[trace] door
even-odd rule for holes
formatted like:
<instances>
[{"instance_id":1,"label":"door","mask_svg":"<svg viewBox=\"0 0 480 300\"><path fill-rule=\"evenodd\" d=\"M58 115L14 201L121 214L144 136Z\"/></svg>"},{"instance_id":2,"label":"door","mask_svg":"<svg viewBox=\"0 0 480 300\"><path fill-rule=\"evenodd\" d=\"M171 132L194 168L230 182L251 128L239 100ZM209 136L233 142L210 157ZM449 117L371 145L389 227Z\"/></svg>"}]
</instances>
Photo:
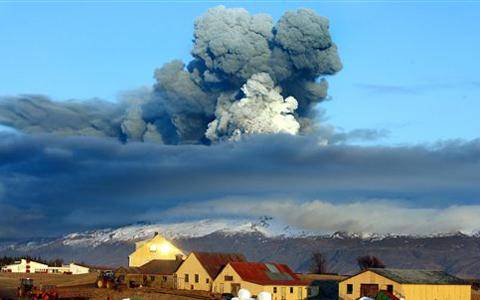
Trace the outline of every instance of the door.
<instances>
[{"instance_id":1,"label":"door","mask_svg":"<svg viewBox=\"0 0 480 300\"><path fill-rule=\"evenodd\" d=\"M231 283L231 292L234 296L238 296L238 292L240 289L240 284L236 283Z\"/></svg>"},{"instance_id":2,"label":"door","mask_svg":"<svg viewBox=\"0 0 480 300\"><path fill-rule=\"evenodd\" d=\"M362 297L364 296L374 298L377 294L379 290L379 288L378 284L361 284L361 288L360 295Z\"/></svg>"},{"instance_id":3,"label":"door","mask_svg":"<svg viewBox=\"0 0 480 300\"><path fill-rule=\"evenodd\" d=\"M286 300L286 287L281 287L281 298L282 300Z\"/></svg>"}]
</instances>

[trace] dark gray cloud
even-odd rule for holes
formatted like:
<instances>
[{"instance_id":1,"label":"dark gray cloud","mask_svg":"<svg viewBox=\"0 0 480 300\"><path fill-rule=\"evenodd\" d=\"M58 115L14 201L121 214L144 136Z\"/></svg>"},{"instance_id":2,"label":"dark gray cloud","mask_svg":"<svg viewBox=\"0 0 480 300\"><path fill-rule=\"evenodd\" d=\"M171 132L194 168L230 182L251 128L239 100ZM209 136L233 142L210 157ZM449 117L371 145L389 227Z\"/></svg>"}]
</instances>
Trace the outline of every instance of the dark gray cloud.
<instances>
[{"instance_id":1,"label":"dark gray cloud","mask_svg":"<svg viewBox=\"0 0 480 300\"><path fill-rule=\"evenodd\" d=\"M314 106L327 97L328 86L324 77L340 71L342 67L336 46L332 41L329 31L329 23L327 19L318 15L313 10L303 9L285 13L275 25L270 16L263 14L253 15L241 8L228 9L222 5L209 10L195 21L192 53L193 59L187 65L177 60L168 63L155 71L156 84L152 88L123 95L126 100L117 105L97 100L82 102L74 101L58 103L42 96L0 97L0 124L10 126L28 133L50 133L69 135L116 137L123 142L140 141L152 141L169 144L208 144L212 141L205 135L209 124L220 119L227 120L229 108L242 99L254 99L244 94L244 85L255 76L268 76L273 80L275 94L281 93L282 99L273 101L264 101L263 105L250 105L248 109L238 104L238 115L247 114L253 115L251 109L260 108L264 111L277 111L264 106L281 106L284 99L292 99L291 104L295 106L295 111L291 114L301 131L306 132L314 116ZM228 133L249 134L259 131L244 127L213 132L214 141L231 138ZM263 133L285 132L284 128L292 127L283 124L262 127ZM278 122L270 121L274 125L281 122L281 116ZM255 115L262 115L261 110Z\"/></svg>"},{"instance_id":2,"label":"dark gray cloud","mask_svg":"<svg viewBox=\"0 0 480 300\"><path fill-rule=\"evenodd\" d=\"M283 135L260 136L235 143L229 142L211 146L193 145L175 146L133 142L124 145L113 139L84 137L61 138L50 135L21 135L3 134L0 138L0 178L3 188L0 206L10 211L8 219L0 219L1 238L50 235L93 227L123 224L141 220L143 216L192 203L201 203L230 196L265 198L291 198L301 202L320 199L336 205L353 201L363 202L370 199L402 199L402 203L415 206L436 207L477 203L480 196L480 141L463 142L459 141L439 144L434 147L363 147L343 145L321 146L317 138ZM27 216L30 230L23 230Z\"/></svg>"},{"instance_id":3,"label":"dark gray cloud","mask_svg":"<svg viewBox=\"0 0 480 300\"><path fill-rule=\"evenodd\" d=\"M54 133L64 136L76 135L85 136L112 137L117 137L121 134L119 127L124 108L124 104L117 104L96 99L84 101L73 100L62 102L55 102L44 96L38 95L23 95L14 97L0 97L0 124L8 126L29 133Z\"/></svg>"}]
</instances>

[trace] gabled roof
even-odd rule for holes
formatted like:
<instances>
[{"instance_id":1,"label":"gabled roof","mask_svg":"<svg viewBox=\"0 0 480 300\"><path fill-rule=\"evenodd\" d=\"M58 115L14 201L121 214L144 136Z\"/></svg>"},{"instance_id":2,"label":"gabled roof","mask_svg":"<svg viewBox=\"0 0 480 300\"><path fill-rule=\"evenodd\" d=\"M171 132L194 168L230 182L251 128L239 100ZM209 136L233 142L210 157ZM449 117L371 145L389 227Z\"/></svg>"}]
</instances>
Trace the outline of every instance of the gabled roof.
<instances>
[{"instance_id":1,"label":"gabled roof","mask_svg":"<svg viewBox=\"0 0 480 300\"><path fill-rule=\"evenodd\" d=\"M454 276L446 273L442 271L434 270L401 269L379 268L371 268L366 270L359 273L360 274L367 271L370 271L387 278L393 281L403 284L426 284L459 285L467 285L468 283L464 280Z\"/></svg>"},{"instance_id":2,"label":"gabled roof","mask_svg":"<svg viewBox=\"0 0 480 300\"><path fill-rule=\"evenodd\" d=\"M231 262L242 262L247 260L243 254L235 253L226 253L204 252L195 252L195 251L190 254L196 255L195 256L213 280L215 278L224 266Z\"/></svg>"},{"instance_id":3,"label":"gabled roof","mask_svg":"<svg viewBox=\"0 0 480 300\"><path fill-rule=\"evenodd\" d=\"M262 285L276 285L303 286L308 285L308 283L299 279L297 275L286 265L277 263L246 262L231 262L230 265L241 278L245 281Z\"/></svg>"}]
</instances>

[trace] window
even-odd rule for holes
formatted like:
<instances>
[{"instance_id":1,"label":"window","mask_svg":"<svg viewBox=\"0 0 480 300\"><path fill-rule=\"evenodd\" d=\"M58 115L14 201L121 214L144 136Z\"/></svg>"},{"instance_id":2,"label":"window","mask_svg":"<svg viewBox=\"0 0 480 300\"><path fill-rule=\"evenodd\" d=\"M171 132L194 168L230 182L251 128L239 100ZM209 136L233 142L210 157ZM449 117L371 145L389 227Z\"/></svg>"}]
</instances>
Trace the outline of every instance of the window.
<instances>
[{"instance_id":1,"label":"window","mask_svg":"<svg viewBox=\"0 0 480 300\"><path fill-rule=\"evenodd\" d=\"M163 276L163 281L166 282L167 280L167 276Z\"/></svg>"},{"instance_id":2,"label":"window","mask_svg":"<svg viewBox=\"0 0 480 300\"><path fill-rule=\"evenodd\" d=\"M290 294L293 294L294 290L294 288L292 287L290 287Z\"/></svg>"},{"instance_id":3,"label":"window","mask_svg":"<svg viewBox=\"0 0 480 300\"><path fill-rule=\"evenodd\" d=\"M225 275L224 280L227 281L233 281L233 276L227 275Z\"/></svg>"},{"instance_id":4,"label":"window","mask_svg":"<svg viewBox=\"0 0 480 300\"><path fill-rule=\"evenodd\" d=\"M273 293L277 293L277 287L273 287Z\"/></svg>"},{"instance_id":5,"label":"window","mask_svg":"<svg viewBox=\"0 0 480 300\"><path fill-rule=\"evenodd\" d=\"M185 278L184 276L185 280L185 283L188 283L189 281L189 274L185 274Z\"/></svg>"},{"instance_id":6,"label":"window","mask_svg":"<svg viewBox=\"0 0 480 300\"><path fill-rule=\"evenodd\" d=\"M150 276L150 281L155 281L155 276Z\"/></svg>"},{"instance_id":7,"label":"window","mask_svg":"<svg viewBox=\"0 0 480 300\"><path fill-rule=\"evenodd\" d=\"M353 292L353 284L347 284L347 292L345 293L349 294L352 294Z\"/></svg>"},{"instance_id":8,"label":"window","mask_svg":"<svg viewBox=\"0 0 480 300\"><path fill-rule=\"evenodd\" d=\"M199 275L197 274L194 275L195 283L199 283Z\"/></svg>"},{"instance_id":9,"label":"window","mask_svg":"<svg viewBox=\"0 0 480 300\"><path fill-rule=\"evenodd\" d=\"M286 287L281 287L281 298L282 300L286 300Z\"/></svg>"},{"instance_id":10,"label":"window","mask_svg":"<svg viewBox=\"0 0 480 300\"><path fill-rule=\"evenodd\" d=\"M387 291L391 293L393 293L393 285L387 285Z\"/></svg>"},{"instance_id":11,"label":"window","mask_svg":"<svg viewBox=\"0 0 480 300\"><path fill-rule=\"evenodd\" d=\"M206 278L206 283L209 284L209 278Z\"/></svg>"}]
</instances>

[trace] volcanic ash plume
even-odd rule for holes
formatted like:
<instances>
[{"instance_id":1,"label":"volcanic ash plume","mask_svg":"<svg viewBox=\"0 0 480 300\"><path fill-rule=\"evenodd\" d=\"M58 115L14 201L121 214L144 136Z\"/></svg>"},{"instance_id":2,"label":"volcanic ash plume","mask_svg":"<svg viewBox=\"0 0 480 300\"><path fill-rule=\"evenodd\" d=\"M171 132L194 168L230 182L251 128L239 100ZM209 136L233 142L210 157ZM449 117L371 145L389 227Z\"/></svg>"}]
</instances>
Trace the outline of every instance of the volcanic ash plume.
<instances>
[{"instance_id":1,"label":"volcanic ash plume","mask_svg":"<svg viewBox=\"0 0 480 300\"><path fill-rule=\"evenodd\" d=\"M314 106L326 98L328 86L324 76L336 74L342 67L336 46L332 41L329 31L329 21L308 8L285 13L276 24L270 16L263 14L252 15L242 8L229 9L219 5L209 10L194 22L193 60L187 64L177 60L168 63L155 71L155 84L146 97L143 93L141 101L122 102L117 109L96 108L89 104L81 107L47 101L31 103L25 108L25 101L0 100L0 120L28 133L43 130L47 132L62 132L66 128L73 134L92 134L106 136L115 136L124 141L155 141L169 144L188 143L209 143L222 140L234 140L245 134L270 133L291 133L308 132L315 116ZM57 113L55 125L46 125L48 118L40 120L28 112L35 110ZM78 120L74 125L70 120ZM119 116L117 110L123 111Z\"/></svg>"},{"instance_id":2,"label":"volcanic ash plume","mask_svg":"<svg viewBox=\"0 0 480 300\"><path fill-rule=\"evenodd\" d=\"M299 130L300 126L293 114L298 105L296 99L292 97L284 99L280 93L282 89L274 86L274 82L267 73L260 73L252 76L241 89L246 96L238 101L219 101L215 115L216 119L209 124L206 135L210 140L215 141L222 137L232 140L238 140L243 134L268 133L282 133L297 134Z\"/></svg>"}]
</instances>

